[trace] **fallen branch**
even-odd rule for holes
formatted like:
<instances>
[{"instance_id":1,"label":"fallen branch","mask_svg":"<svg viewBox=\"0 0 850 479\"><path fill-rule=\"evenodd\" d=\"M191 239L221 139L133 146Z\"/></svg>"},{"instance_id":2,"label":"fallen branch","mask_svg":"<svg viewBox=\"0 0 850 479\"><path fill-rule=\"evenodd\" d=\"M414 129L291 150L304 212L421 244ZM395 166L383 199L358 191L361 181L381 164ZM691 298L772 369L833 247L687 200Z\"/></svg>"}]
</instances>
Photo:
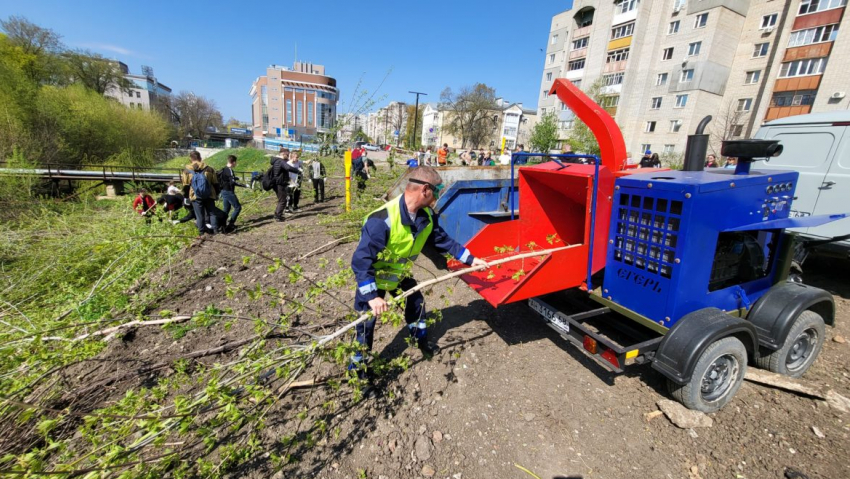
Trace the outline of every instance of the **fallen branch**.
<instances>
[{"instance_id":1,"label":"fallen branch","mask_svg":"<svg viewBox=\"0 0 850 479\"><path fill-rule=\"evenodd\" d=\"M175 316L175 317L158 320L148 321L144 321L136 320L112 327L78 336L71 340L75 342L95 336L105 336L103 340L108 341L115 337L120 330L140 326L145 326L160 325L185 322L193 316Z\"/></svg>"},{"instance_id":2,"label":"fallen branch","mask_svg":"<svg viewBox=\"0 0 850 479\"><path fill-rule=\"evenodd\" d=\"M347 239L354 237L354 235L350 235L343 237L325 244L303 255L296 260L300 261L307 258L329 246L335 245Z\"/></svg>"}]
</instances>

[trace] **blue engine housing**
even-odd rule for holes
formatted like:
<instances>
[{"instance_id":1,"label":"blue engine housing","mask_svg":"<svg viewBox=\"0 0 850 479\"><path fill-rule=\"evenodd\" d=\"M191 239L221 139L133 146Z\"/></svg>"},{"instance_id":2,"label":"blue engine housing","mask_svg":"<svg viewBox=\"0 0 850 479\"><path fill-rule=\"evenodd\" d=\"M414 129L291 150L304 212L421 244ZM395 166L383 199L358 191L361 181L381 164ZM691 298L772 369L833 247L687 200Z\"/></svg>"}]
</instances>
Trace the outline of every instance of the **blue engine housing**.
<instances>
[{"instance_id":1,"label":"blue engine housing","mask_svg":"<svg viewBox=\"0 0 850 479\"><path fill-rule=\"evenodd\" d=\"M798 172L776 171L755 171L746 175L734 175L734 170L714 169L700 172L662 171L619 178L615 184L603 294L607 298L667 328L671 327L686 314L706 307L715 307L724 311L747 309L776 282L777 252L781 251L782 232L794 220L787 220L798 177Z\"/></svg>"}]
</instances>

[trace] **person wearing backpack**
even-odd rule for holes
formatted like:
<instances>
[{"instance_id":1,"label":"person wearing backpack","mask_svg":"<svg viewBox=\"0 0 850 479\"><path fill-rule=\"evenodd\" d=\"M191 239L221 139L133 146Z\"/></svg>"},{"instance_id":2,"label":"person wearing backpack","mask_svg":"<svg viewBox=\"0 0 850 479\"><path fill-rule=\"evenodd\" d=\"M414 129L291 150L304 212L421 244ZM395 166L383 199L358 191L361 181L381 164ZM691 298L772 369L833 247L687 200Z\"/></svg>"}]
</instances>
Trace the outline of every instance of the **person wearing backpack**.
<instances>
[{"instance_id":1,"label":"person wearing backpack","mask_svg":"<svg viewBox=\"0 0 850 479\"><path fill-rule=\"evenodd\" d=\"M235 230L235 222L241 210L241 205L235 191L235 186L246 187L248 186L238 181L238 177L234 173L233 169L236 165L237 161L236 155L228 155L227 160L227 166L221 169L218 173L219 184L221 185L221 197L223 204L223 212L226 218L229 212L230 218L224 229L227 234ZM231 207L233 212L230 213Z\"/></svg>"},{"instance_id":2,"label":"person wearing backpack","mask_svg":"<svg viewBox=\"0 0 850 479\"><path fill-rule=\"evenodd\" d=\"M181 174L184 196L191 201L199 234L220 232L224 225L225 217L224 213L216 206L218 183L217 175L214 169L203 162L200 153L193 150L190 154L190 162ZM210 221L211 231L205 224L203 219L208 216Z\"/></svg>"}]
</instances>

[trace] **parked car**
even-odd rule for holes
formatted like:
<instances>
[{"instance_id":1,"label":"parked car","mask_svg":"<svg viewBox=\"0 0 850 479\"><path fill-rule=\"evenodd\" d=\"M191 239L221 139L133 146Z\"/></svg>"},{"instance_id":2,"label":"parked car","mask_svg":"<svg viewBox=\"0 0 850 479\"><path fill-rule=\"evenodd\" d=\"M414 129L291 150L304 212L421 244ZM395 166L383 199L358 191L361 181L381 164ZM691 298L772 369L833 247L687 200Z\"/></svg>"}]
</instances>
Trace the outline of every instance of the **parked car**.
<instances>
[{"instance_id":1,"label":"parked car","mask_svg":"<svg viewBox=\"0 0 850 479\"><path fill-rule=\"evenodd\" d=\"M766 123L757 132L753 138L780 140L784 150L781 156L771 159L767 162L758 162L753 167L774 170L794 170L800 173L791 215L798 217L835 214L850 212L850 111L844 110L786 117ZM836 253L846 257L850 254L850 219L845 219L820 226L796 229L812 249Z\"/></svg>"},{"instance_id":2,"label":"parked car","mask_svg":"<svg viewBox=\"0 0 850 479\"><path fill-rule=\"evenodd\" d=\"M379 146L369 143L364 143L362 147L369 151L379 151L381 148Z\"/></svg>"}]
</instances>

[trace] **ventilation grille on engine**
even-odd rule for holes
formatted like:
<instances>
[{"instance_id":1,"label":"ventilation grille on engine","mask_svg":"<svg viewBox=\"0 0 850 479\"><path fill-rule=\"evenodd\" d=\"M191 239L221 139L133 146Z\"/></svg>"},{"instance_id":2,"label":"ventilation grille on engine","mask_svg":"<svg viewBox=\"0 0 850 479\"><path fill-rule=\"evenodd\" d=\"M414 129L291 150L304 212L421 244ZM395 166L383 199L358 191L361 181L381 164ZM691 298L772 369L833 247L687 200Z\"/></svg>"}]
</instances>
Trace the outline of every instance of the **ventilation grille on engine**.
<instances>
[{"instance_id":1,"label":"ventilation grille on engine","mask_svg":"<svg viewBox=\"0 0 850 479\"><path fill-rule=\"evenodd\" d=\"M682 207L682 201L625 194L621 194L617 211L617 220L614 247L614 260L630 265L647 272L671 279L674 266L675 252L678 240Z\"/></svg>"}]
</instances>

